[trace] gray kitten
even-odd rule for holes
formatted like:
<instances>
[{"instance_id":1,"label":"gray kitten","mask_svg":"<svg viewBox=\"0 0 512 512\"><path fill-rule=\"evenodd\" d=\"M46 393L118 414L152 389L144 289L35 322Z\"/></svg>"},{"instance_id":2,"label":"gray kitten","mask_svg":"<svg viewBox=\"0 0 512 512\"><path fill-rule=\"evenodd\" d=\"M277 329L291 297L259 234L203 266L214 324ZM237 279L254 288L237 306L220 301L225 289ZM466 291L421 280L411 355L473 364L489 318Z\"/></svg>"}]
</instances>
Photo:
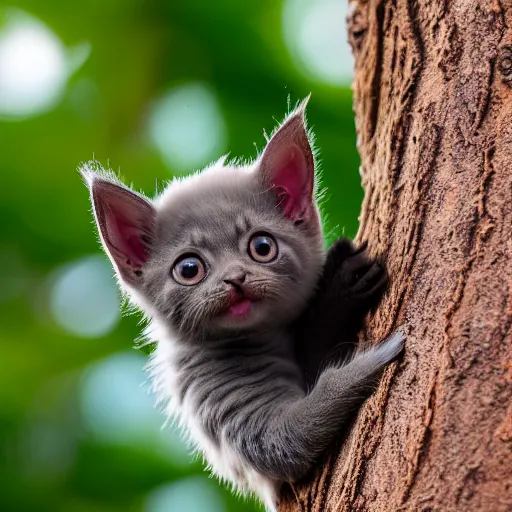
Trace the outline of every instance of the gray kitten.
<instances>
[{"instance_id":1,"label":"gray kitten","mask_svg":"<svg viewBox=\"0 0 512 512\"><path fill-rule=\"evenodd\" d=\"M363 400L368 383L403 349L403 335L399 332L381 344L323 371L310 391L295 357L292 326L313 296L325 259L321 222L315 198L314 159L304 119L305 101L277 128L260 157L250 165L232 166L223 159L197 174L173 181L152 201L120 184L115 177L86 165L81 169L90 187L93 208L103 246L116 271L121 286L133 303L141 308L151 321L148 336L157 343L149 365L155 391L169 416L178 417L194 445L203 453L213 472L241 491L251 491L261 498L269 510L274 510L281 483L295 481L307 473Z\"/></svg>"}]
</instances>

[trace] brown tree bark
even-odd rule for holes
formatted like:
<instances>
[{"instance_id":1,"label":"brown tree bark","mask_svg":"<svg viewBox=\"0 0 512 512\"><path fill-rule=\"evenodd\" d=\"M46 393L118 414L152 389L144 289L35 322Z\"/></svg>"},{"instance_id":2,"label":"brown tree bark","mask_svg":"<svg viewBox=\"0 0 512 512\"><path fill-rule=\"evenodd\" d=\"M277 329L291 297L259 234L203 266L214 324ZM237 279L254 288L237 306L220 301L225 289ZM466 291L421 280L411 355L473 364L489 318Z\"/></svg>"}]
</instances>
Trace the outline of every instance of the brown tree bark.
<instances>
[{"instance_id":1,"label":"brown tree bark","mask_svg":"<svg viewBox=\"0 0 512 512\"><path fill-rule=\"evenodd\" d=\"M323 466L305 482L284 490L279 511L339 511L512 511L512 24L512 0L354 0L348 22L350 39L355 57L354 104L365 193L358 241L367 240L374 252L385 255L392 282L384 301L370 319L363 339L378 340L403 323L408 331L404 358L387 369L375 394L365 403L343 445L329 454Z\"/></svg>"}]
</instances>

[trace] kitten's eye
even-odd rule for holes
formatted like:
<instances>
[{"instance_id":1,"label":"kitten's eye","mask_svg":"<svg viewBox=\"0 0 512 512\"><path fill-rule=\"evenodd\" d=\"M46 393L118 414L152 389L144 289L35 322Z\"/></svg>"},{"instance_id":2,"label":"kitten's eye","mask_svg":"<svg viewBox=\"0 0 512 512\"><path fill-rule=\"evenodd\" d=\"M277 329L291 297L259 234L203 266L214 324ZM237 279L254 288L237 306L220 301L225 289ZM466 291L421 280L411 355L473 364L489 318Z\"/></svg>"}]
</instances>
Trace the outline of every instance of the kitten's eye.
<instances>
[{"instance_id":1,"label":"kitten's eye","mask_svg":"<svg viewBox=\"0 0 512 512\"><path fill-rule=\"evenodd\" d=\"M191 255L185 257L177 262L174 266L172 272L173 278L179 283L183 285L190 286L195 285L202 281L206 275L206 271L204 263L196 256Z\"/></svg>"},{"instance_id":2,"label":"kitten's eye","mask_svg":"<svg viewBox=\"0 0 512 512\"><path fill-rule=\"evenodd\" d=\"M277 244L273 237L265 233L259 233L252 237L249 243L249 254L253 260L263 263L267 263L273 261L277 257L278 251Z\"/></svg>"}]
</instances>

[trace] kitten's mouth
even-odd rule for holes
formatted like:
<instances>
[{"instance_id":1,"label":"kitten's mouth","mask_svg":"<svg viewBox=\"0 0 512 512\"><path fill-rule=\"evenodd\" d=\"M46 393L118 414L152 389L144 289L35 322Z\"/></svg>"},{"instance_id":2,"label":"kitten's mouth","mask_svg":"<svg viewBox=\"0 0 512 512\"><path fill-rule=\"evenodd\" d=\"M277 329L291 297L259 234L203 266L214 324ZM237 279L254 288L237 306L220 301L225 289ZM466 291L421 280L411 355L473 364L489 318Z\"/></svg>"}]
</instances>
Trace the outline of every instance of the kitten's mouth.
<instances>
[{"instance_id":1,"label":"kitten's mouth","mask_svg":"<svg viewBox=\"0 0 512 512\"><path fill-rule=\"evenodd\" d=\"M252 301L246 297L242 297L241 299L236 301L229 307L228 312L230 316L239 318L242 317L246 317L250 314L252 307Z\"/></svg>"},{"instance_id":2,"label":"kitten's mouth","mask_svg":"<svg viewBox=\"0 0 512 512\"><path fill-rule=\"evenodd\" d=\"M254 303L258 300L249 296L243 291L240 289L236 289L238 290L233 290L232 294L229 296L229 300L227 308L225 311L225 315L234 318L245 318L249 316L253 307Z\"/></svg>"}]
</instances>

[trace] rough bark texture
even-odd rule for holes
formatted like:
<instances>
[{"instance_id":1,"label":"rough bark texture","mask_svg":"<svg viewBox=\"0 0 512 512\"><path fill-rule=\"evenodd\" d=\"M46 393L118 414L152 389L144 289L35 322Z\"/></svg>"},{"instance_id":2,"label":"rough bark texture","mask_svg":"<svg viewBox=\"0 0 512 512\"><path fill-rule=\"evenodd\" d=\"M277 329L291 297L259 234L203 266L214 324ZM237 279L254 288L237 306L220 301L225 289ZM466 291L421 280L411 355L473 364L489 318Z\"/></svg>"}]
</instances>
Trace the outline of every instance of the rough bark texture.
<instances>
[{"instance_id":1,"label":"rough bark texture","mask_svg":"<svg viewBox=\"0 0 512 512\"><path fill-rule=\"evenodd\" d=\"M354 102L365 193L358 241L368 240L375 253L385 254L393 284L377 312L370 318L363 338L378 340L402 323L408 329L405 356L387 369L377 392L365 404L343 445L329 453L323 466L306 482L284 489L279 511L467 511L512 512L512 8L511 0L367 0L353 1L348 23L355 59Z\"/></svg>"}]
</instances>

